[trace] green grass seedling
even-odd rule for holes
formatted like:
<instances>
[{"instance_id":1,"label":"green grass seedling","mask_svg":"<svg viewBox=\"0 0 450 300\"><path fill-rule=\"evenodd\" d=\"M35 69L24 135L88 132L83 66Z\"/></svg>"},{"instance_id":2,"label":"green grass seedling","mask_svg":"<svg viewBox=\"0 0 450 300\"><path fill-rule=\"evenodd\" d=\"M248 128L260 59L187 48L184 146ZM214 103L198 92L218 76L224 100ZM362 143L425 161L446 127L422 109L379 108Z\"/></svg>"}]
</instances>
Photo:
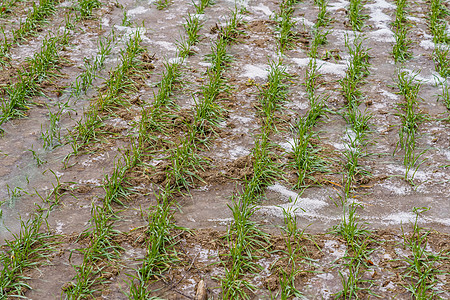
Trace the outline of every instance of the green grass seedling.
<instances>
[{"instance_id":1,"label":"green grass seedling","mask_svg":"<svg viewBox=\"0 0 450 300\"><path fill-rule=\"evenodd\" d=\"M158 10L162 10L169 6L171 4L170 1L171 0L157 0L155 4Z\"/></svg>"},{"instance_id":2,"label":"green grass seedling","mask_svg":"<svg viewBox=\"0 0 450 300\"><path fill-rule=\"evenodd\" d=\"M95 9L101 7L102 3L98 0L78 0L78 10L81 16L81 18L85 19L86 18L91 18L93 13L93 9Z\"/></svg>"},{"instance_id":3,"label":"green grass seedling","mask_svg":"<svg viewBox=\"0 0 450 300\"><path fill-rule=\"evenodd\" d=\"M147 254L143 261L142 267L137 271L137 275L130 275L130 288L129 295L130 299L150 299L150 292L147 286L150 280L160 278L169 269L170 265L178 261L177 253L174 248L177 243L177 236L175 232L181 232L187 229L178 226L174 223L172 205L173 204L172 193L175 191L167 185L161 192L155 194L158 204L149 210L148 219L148 223L146 232L148 236L146 242Z\"/></svg>"},{"instance_id":4,"label":"green grass seedling","mask_svg":"<svg viewBox=\"0 0 450 300\"><path fill-rule=\"evenodd\" d=\"M206 8L214 4L214 1L212 0L198 0L198 3L195 3L195 1L193 1L193 5L194 5L196 9L196 13L199 14L203 14L205 9Z\"/></svg>"},{"instance_id":5,"label":"green grass seedling","mask_svg":"<svg viewBox=\"0 0 450 300\"><path fill-rule=\"evenodd\" d=\"M348 10L349 21L351 26L354 31L360 31L362 30L364 26L364 22L368 17L368 15L363 13L364 7L364 1L362 0L350 0L350 4Z\"/></svg>"},{"instance_id":6,"label":"green grass seedling","mask_svg":"<svg viewBox=\"0 0 450 300\"><path fill-rule=\"evenodd\" d=\"M436 45L436 46L433 53L433 59L435 62L435 69L439 74L441 77L446 78L450 75L450 71L449 46L445 45Z\"/></svg>"},{"instance_id":7,"label":"green grass seedling","mask_svg":"<svg viewBox=\"0 0 450 300\"><path fill-rule=\"evenodd\" d=\"M430 3L429 24L430 30L433 36L433 41L437 44L443 44L448 43L449 39L447 32L446 33L447 25L446 18L450 13L448 9L442 0L431 0Z\"/></svg>"},{"instance_id":8,"label":"green grass seedling","mask_svg":"<svg viewBox=\"0 0 450 300\"><path fill-rule=\"evenodd\" d=\"M41 213L33 213L28 221L20 220L20 231L16 234L12 233L13 239L6 242L6 251L0 254L0 260L2 267L0 271L0 298L4 299L11 298L23 298L25 290L32 289L28 282L28 278L23 272L28 269L37 267L45 260L49 257L49 253L55 249L50 241L52 235L46 232L42 232L43 227L48 226L46 222L46 216Z\"/></svg>"},{"instance_id":9,"label":"green grass seedling","mask_svg":"<svg viewBox=\"0 0 450 300\"><path fill-rule=\"evenodd\" d=\"M200 39L200 35L198 33L203 26L203 24L200 20L199 16L198 15L194 15L188 14L188 15L185 19L185 24L183 24L183 26L188 36L189 45L192 46L198 43Z\"/></svg>"},{"instance_id":10,"label":"green grass seedling","mask_svg":"<svg viewBox=\"0 0 450 300\"><path fill-rule=\"evenodd\" d=\"M440 298L439 295L438 280L437 276L444 273L438 269L443 260L449 259L440 253L433 253L427 250L428 242L429 230L425 230L418 225L419 217L420 215L430 209L423 207L418 208L414 207L413 211L416 215L415 221L413 225L413 233L409 236L403 231L403 237L405 246L412 252L412 255L404 258L404 262L406 262L408 266L403 276L407 280L408 284L403 286L413 295L414 299L420 300Z\"/></svg>"},{"instance_id":11,"label":"green grass seedling","mask_svg":"<svg viewBox=\"0 0 450 300\"><path fill-rule=\"evenodd\" d=\"M411 75L405 71L398 72L397 86L400 92L400 94L404 96L405 101L398 104L398 109L402 124L399 130L399 139L394 153L399 149L403 149L405 153L403 162L406 169L405 176L405 180L412 181L418 168L423 162L420 161L420 157L427 151L425 150L419 153L416 152L416 138L419 125L423 122L424 116L418 109L418 94L421 86L420 82L416 82L417 73Z\"/></svg>"}]
</instances>

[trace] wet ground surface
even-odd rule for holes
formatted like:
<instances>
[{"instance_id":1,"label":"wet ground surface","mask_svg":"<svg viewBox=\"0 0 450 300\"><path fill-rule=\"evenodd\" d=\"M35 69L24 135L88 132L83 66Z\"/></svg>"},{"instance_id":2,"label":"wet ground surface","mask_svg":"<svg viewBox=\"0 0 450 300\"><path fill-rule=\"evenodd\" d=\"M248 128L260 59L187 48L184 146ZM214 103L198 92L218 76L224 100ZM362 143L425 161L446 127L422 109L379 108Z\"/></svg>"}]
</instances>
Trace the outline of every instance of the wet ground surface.
<instances>
[{"instance_id":1,"label":"wet ground surface","mask_svg":"<svg viewBox=\"0 0 450 300\"><path fill-rule=\"evenodd\" d=\"M38 269L26 270L32 289L24 293L28 299L55 299L61 297L63 287L76 275L73 265L81 262L82 256L76 249L86 247L75 238L90 226L91 208L104 197L103 182L127 147L140 113L140 106L134 104L109 116L105 122L114 133L101 137L102 142L92 144L83 152L65 159L73 150L66 142L53 149L44 149L41 134L49 125L49 110L55 113L66 102L59 124L63 136L73 129L119 60L119 51L137 30L142 33L142 45L153 58L154 68L131 97L151 104L166 62L177 60L177 43L184 34L183 24L187 15L195 11L191 1L173 1L166 9L158 10L152 1L121 1L119 5L104 2L100 8L94 10L94 19L78 22L70 34L69 44L62 52L68 62L60 66L59 76L43 88L45 96L35 97L26 118L11 120L2 125L3 134L0 140L0 200L4 201L1 208L0 240L9 239L20 230L19 217L25 219L40 206L48 206L42 200L61 182L65 192L48 217L49 230L58 235L57 251ZM402 258L410 255L403 245L402 229L409 233L416 218L413 207L429 207L418 220L418 225L432 229L428 246L434 253L450 251L450 133L447 107L437 96L441 91L435 83L438 77L431 57L434 45L427 24L427 2L421 1L410 3L409 14L414 29L411 33L413 58L403 65L403 69L419 73L416 78L421 81L419 108L427 117L418 130L417 148L425 151L412 184L404 179L403 153L396 150L399 126L398 105L402 100L395 87L397 66L392 57L393 34L391 26L396 8L394 1L375 0L365 3L364 45L370 48L370 73L361 89L367 97L359 109L371 115L368 153L360 164L373 175L355 189L354 199L362 205L358 210L359 220L372 230L374 239L371 266L362 277L372 280L371 290L384 299L411 299L411 295L404 287ZM261 127L255 106L258 101L258 87L266 82L269 61L278 57L272 14L279 10L279 1L249 1L235 1L241 9L243 35L227 51L234 59L225 73L233 92L221 102L227 110L226 118L211 146L200 153L211 162L211 167L202 174L204 181L177 198L179 207L175 214L175 224L191 229L193 234L182 234L178 245L182 258L165 279L154 284L155 295L167 299L194 299L197 282L205 280L210 298L220 299L220 278L225 273L219 257L229 250L222 237L233 219L229 206L236 191L242 188L255 138ZM290 177L293 171L286 168L286 179L273 182L259 203L254 218L265 231L272 234L270 253L257 259L262 271L255 276L248 275L259 291L250 294L252 299L268 299L279 286L276 266L280 265L284 250L279 228L283 223L283 208L295 208L299 228L305 228L305 238L301 242L309 261L304 263L304 270L296 279L296 287L309 299L332 299L342 288L340 272L346 272L344 265L347 247L344 240L328 232L342 220L342 208L339 204L343 178L342 161L349 129L341 114L345 106L339 83L345 74L349 56L344 40L355 36L347 24L346 8L349 1L329 1L327 9L334 21L329 26L328 44L320 49L322 81L319 91L328 95L327 104L329 111L316 128L321 155L327 158L330 172L315 175L321 182L302 190L294 190ZM133 186L137 194L126 201L126 207L118 209L119 220L113 225L124 234L121 261L97 296L104 299L127 299L128 277L140 266L146 250L137 241L136 231L147 223L141 212L157 203L154 194L160 159L165 154L162 148L150 164L156 167L139 176ZM234 1L216 0L200 18L205 22L200 32L202 38L181 68L183 77L173 96L183 113L191 113L209 64L206 55L211 52L211 42L218 37L213 27L223 24L235 5ZM292 75L288 99L280 116L279 131L271 137L281 155L283 164L287 165L288 159L284 154L289 151L294 137L289 125L309 110L304 83L308 61L307 46L300 42L281 57L288 73ZM39 48L45 35L60 29L73 2L61 2L41 31L11 49L10 62L1 81L2 86L15 82L17 71ZM85 95L70 98L71 85L83 69L84 59L96 56L98 38L109 34L114 29L117 39L102 71ZM294 15L298 32L310 33L319 9L309 0L296 5ZM6 36L19 25L16 21L23 13L22 6L30 7L31 2L24 1L1 19ZM436 286L444 299L450 296L449 262L444 260L439 266L443 271ZM180 126L172 137L175 141L185 130ZM325 55L328 51L338 54L331 59ZM36 154L43 163L37 164Z\"/></svg>"}]
</instances>

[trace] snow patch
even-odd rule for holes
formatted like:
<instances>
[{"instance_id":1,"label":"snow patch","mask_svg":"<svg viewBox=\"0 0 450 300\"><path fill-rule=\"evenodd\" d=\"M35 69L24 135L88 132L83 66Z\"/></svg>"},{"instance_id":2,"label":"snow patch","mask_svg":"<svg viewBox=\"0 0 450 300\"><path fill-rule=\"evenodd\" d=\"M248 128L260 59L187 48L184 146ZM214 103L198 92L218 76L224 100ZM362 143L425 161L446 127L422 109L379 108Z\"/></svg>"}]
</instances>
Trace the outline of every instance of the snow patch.
<instances>
[{"instance_id":1,"label":"snow patch","mask_svg":"<svg viewBox=\"0 0 450 300\"><path fill-rule=\"evenodd\" d=\"M153 43L158 45L166 49L167 50L171 51L175 51L177 50L176 46L172 43L164 41L152 41Z\"/></svg>"},{"instance_id":2,"label":"snow patch","mask_svg":"<svg viewBox=\"0 0 450 300\"><path fill-rule=\"evenodd\" d=\"M265 15L270 16L274 13L270 10L270 8L265 5L261 3L259 5L251 7L254 9L252 10L254 10L263 12Z\"/></svg>"},{"instance_id":3,"label":"snow patch","mask_svg":"<svg viewBox=\"0 0 450 300\"><path fill-rule=\"evenodd\" d=\"M383 218L387 223L392 224L403 224L414 223L416 216L416 215L410 212L401 212L397 213L391 214Z\"/></svg>"},{"instance_id":4,"label":"snow patch","mask_svg":"<svg viewBox=\"0 0 450 300\"><path fill-rule=\"evenodd\" d=\"M149 10L147 9L142 6L139 6L133 9L129 10L128 9L127 15L129 16L133 16L143 14L147 12Z\"/></svg>"},{"instance_id":5,"label":"snow patch","mask_svg":"<svg viewBox=\"0 0 450 300\"><path fill-rule=\"evenodd\" d=\"M263 65L254 65L246 64L244 67L245 72L239 76L242 77L247 77L252 79L259 78L266 79L268 75L267 66Z\"/></svg>"},{"instance_id":6,"label":"snow patch","mask_svg":"<svg viewBox=\"0 0 450 300\"><path fill-rule=\"evenodd\" d=\"M321 60L317 59L317 64L319 67L319 72L321 73L335 75L342 77L345 76L345 73L348 67L347 64L339 64L328 62ZM293 58L292 60L300 67L306 67L309 63L311 59L312 58Z\"/></svg>"}]
</instances>

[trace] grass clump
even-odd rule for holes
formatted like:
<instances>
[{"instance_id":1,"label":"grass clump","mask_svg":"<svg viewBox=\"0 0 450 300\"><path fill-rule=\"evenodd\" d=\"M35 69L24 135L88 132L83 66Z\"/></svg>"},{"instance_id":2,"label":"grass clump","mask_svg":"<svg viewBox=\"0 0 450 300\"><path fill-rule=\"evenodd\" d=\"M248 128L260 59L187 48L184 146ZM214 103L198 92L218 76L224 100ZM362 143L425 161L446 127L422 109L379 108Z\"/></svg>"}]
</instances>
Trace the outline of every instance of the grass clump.
<instances>
[{"instance_id":1,"label":"grass clump","mask_svg":"<svg viewBox=\"0 0 450 300\"><path fill-rule=\"evenodd\" d=\"M84 71L79 75L77 77L75 81L72 85L72 95L76 96L80 96L81 92L85 92L91 87L94 80L99 77L99 71L104 67L104 63L107 56L111 53L112 49L115 44L116 40L115 32L113 30L108 36L104 37L100 37L97 42L97 54L93 57L89 59L85 59L84 64Z\"/></svg>"},{"instance_id":2,"label":"grass clump","mask_svg":"<svg viewBox=\"0 0 450 300\"><path fill-rule=\"evenodd\" d=\"M78 7L77 8L79 12L82 19L90 18L92 17L93 9L101 7L102 3L98 0L78 0L77 5L78 3Z\"/></svg>"},{"instance_id":3,"label":"grass clump","mask_svg":"<svg viewBox=\"0 0 450 300\"><path fill-rule=\"evenodd\" d=\"M349 22L351 26L354 31L360 31L363 29L364 25L364 21L368 18L367 14L363 13L365 1L363 0L350 0L350 2L348 10Z\"/></svg>"},{"instance_id":4,"label":"grass clump","mask_svg":"<svg viewBox=\"0 0 450 300\"><path fill-rule=\"evenodd\" d=\"M393 46L393 54L395 62L403 62L411 58L413 54L409 51L409 47L412 42L408 37L410 26L409 22L404 13L407 11L407 4L406 0L396 0L396 17L393 23L394 31L395 42Z\"/></svg>"},{"instance_id":5,"label":"grass clump","mask_svg":"<svg viewBox=\"0 0 450 300\"><path fill-rule=\"evenodd\" d=\"M445 18L450 14L449 10L447 8L442 0L431 0L429 8L429 27L431 32L433 36L433 41L437 44L446 44L449 40L448 35L446 30L447 28L447 23Z\"/></svg>"},{"instance_id":6,"label":"grass clump","mask_svg":"<svg viewBox=\"0 0 450 300\"><path fill-rule=\"evenodd\" d=\"M11 119L24 116L24 111L29 110L30 100L32 97L41 93L41 89L40 84L58 76L56 72L62 59L59 55L59 51L67 43L67 31L60 35L52 37L48 37L43 40L41 51L37 53L31 58L27 60L29 66L19 69L18 82L5 88L6 96L0 99L0 125Z\"/></svg>"},{"instance_id":7,"label":"grass clump","mask_svg":"<svg viewBox=\"0 0 450 300\"><path fill-rule=\"evenodd\" d=\"M3 28L2 31L4 38L3 42L0 45L0 64L5 64L9 59L9 52L12 47L19 42L25 39L31 35L37 32L40 27L47 22L47 18L52 15L57 11L56 6L59 2L56 0L40 0L38 6L33 2L33 8L31 12L26 15L25 21L21 22L18 28L12 30L11 34L12 36L9 42L6 36Z\"/></svg>"},{"instance_id":8,"label":"grass clump","mask_svg":"<svg viewBox=\"0 0 450 300\"><path fill-rule=\"evenodd\" d=\"M162 191L156 194L158 204L148 210L148 223L145 233L146 237L145 246L147 249L147 254L143 260L142 267L136 271L137 275L130 275L130 287L128 295L130 299L150 299L151 292L148 287L151 280L156 280L161 278L171 265L178 261L177 253L174 248L177 243L177 236L186 229L178 226L174 223L172 206L174 202L173 197L173 191L168 184Z\"/></svg>"},{"instance_id":9,"label":"grass clump","mask_svg":"<svg viewBox=\"0 0 450 300\"><path fill-rule=\"evenodd\" d=\"M198 3L195 3L193 0L193 5L194 5L196 9L196 13L199 14L203 14L205 9L209 6L213 5L214 3L214 1L212 0L198 0Z\"/></svg>"},{"instance_id":10,"label":"grass clump","mask_svg":"<svg viewBox=\"0 0 450 300\"><path fill-rule=\"evenodd\" d=\"M275 117L274 113L280 109L282 104L287 101L288 91L288 87L286 82L289 77L288 73L286 72L286 68L282 65L282 61L280 60L276 62L274 61L269 61L269 68L268 81L260 90L260 103L261 105L260 112L262 116L262 120L264 121L264 126L271 128L272 130L276 130Z\"/></svg>"},{"instance_id":11,"label":"grass clump","mask_svg":"<svg viewBox=\"0 0 450 300\"><path fill-rule=\"evenodd\" d=\"M426 249L429 247L428 242L429 230L425 230L418 225L419 215L430 209L423 207L418 208L414 207L413 211L416 215L415 221L413 225L413 231L409 236L403 232L404 245L411 251L412 255L409 256L402 259L407 265L405 272L403 274L403 278L407 281L407 285L403 285L412 295L415 299L420 300L440 298L439 296L440 290L436 287L439 281L437 276L444 273L438 269L443 260L449 259L440 253L433 253Z\"/></svg>"},{"instance_id":12,"label":"grass clump","mask_svg":"<svg viewBox=\"0 0 450 300\"><path fill-rule=\"evenodd\" d=\"M424 154L426 150L419 153L416 150L416 138L418 134L418 129L424 118L423 114L418 109L418 95L421 84L416 81L417 73L412 75L405 71L398 72L397 85L399 92L404 98L404 102L398 104L398 114L401 119L401 126L399 130L399 139L394 154L397 152L397 149L401 149L405 152L403 163L406 169L405 174L405 180L412 182L413 179L417 170L421 164L420 157Z\"/></svg>"},{"instance_id":13,"label":"grass clump","mask_svg":"<svg viewBox=\"0 0 450 300\"><path fill-rule=\"evenodd\" d=\"M274 15L274 19L277 23L275 30L278 43L278 50L281 52L293 46L297 36L295 29L296 23L293 19L293 14L295 10L293 6L299 2L298 0L283 0L280 4L280 11Z\"/></svg>"},{"instance_id":14,"label":"grass clump","mask_svg":"<svg viewBox=\"0 0 450 300\"><path fill-rule=\"evenodd\" d=\"M171 4L170 0L157 0L155 3L156 6L158 10L162 10L169 6Z\"/></svg>"},{"instance_id":15,"label":"grass clump","mask_svg":"<svg viewBox=\"0 0 450 300\"><path fill-rule=\"evenodd\" d=\"M2 267L0 270L0 299L19 298L23 298L26 290L31 289L31 287L27 282L28 277L24 276L24 272L32 268L39 266L43 261L49 257L49 253L54 250L53 246L50 240L53 236L48 233L42 232L43 226L49 226L46 222L46 218L41 211L40 213L34 213L28 221L20 220L20 229L19 233L13 235L13 239L6 242L5 252L0 253L0 260Z\"/></svg>"}]
</instances>

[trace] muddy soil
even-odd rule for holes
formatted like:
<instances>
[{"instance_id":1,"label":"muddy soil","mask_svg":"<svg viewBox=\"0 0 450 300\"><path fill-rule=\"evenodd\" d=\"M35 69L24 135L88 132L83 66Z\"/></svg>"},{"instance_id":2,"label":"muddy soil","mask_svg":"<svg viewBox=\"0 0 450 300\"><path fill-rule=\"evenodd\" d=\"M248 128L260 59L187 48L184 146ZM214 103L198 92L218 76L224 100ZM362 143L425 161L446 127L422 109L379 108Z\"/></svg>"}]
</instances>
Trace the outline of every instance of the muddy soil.
<instances>
[{"instance_id":1,"label":"muddy soil","mask_svg":"<svg viewBox=\"0 0 450 300\"><path fill-rule=\"evenodd\" d=\"M43 201L58 184L62 183L61 197L48 216L48 229L57 236L56 251L39 268L25 271L31 289L24 294L27 299L58 299L76 275L73 266L81 263L83 257L77 249L87 247L77 237L91 226L91 208L103 200L105 176L110 174L135 133L142 103L151 105L166 62L177 60L177 44L184 32L185 16L196 11L191 1L172 1L164 10L158 10L154 1L103 2L91 19L78 22L70 34L69 45L62 50L67 62L60 66L57 77L43 89L43 95L33 99L25 118L11 120L1 126L3 133L0 139L0 193L1 209L0 240L10 239L20 231L20 218L25 219L40 206L49 207ZM442 298L450 298L450 166L449 111L437 96L441 91L434 81L438 76L432 59L433 43L427 23L428 1L411 2L408 14L414 28L410 33L413 58L401 66L405 70L418 73L416 79L421 81L419 109L428 117L420 124L417 148L425 151L412 184L404 179L403 153L397 150L399 125L398 105L402 100L396 88L396 65L392 56L394 37L391 26L396 9L394 1L370 0L365 3L364 45L370 48L370 74L362 88L366 98L360 109L370 115L370 143L361 165L372 175L356 187L354 198L361 204L358 213L360 222L372 231L370 263L362 278L372 281L366 287L383 299L411 299L412 295L405 288L405 259L412 254L404 245L404 238L410 234L416 218L413 207L429 207L418 219L418 225L431 230L427 250L447 257L437 265L442 272L437 277L436 289ZM168 141L176 141L185 131L184 121L189 120L209 64L207 56L217 35L215 28L223 24L235 4L240 8L242 36L227 49L233 60L225 75L233 91L220 102L226 109L226 118L209 148L203 148L200 154L211 162L200 175L204 179L189 191L177 196L178 207L174 214L176 224L191 230L181 234L177 245L180 261L170 269L166 277L151 284L155 296L165 299L195 299L198 283L203 279L210 299L221 298L220 279L225 272L223 256L230 250L223 235L234 220L230 208L233 196L242 189L242 181L251 174L251 152L261 127L257 109L259 89L267 80L269 60L278 58L273 16L279 9L279 1L217 0L202 15L201 39L182 66L182 83L177 86L173 96L180 108L171 137L164 137ZM322 81L319 91L327 94L327 115L316 128L321 155L327 159L330 172L314 175L318 182L303 190L294 190L288 156L294 136L289 126L310 110L303 83L308 62L308 42L318 11L312 0L305 0L295 6L296 29L302 36L292 49L286 51L281 59L291 77L288 100L279 116L279 131L271 137L286 167L286 176L271 184L258 204L254 219L264 231L271 234L267 252L261 254L255 262L262 267L258 274L244 276L258 288L249 294L250 299L270 299L280 288L279 269L288 266L284 260L285 246L280 228L283 224L283 209L293 208L299 228L306 229L299 244L308 260L299 261L303 271L295 278L295 286L309 299L333 299L342 288L341 274L347 275L345 265L348 249L345 241L330 231L341 222L343 214L339 198L342 192L344 152L349 129L341 114L346 106L338 82L344 77L349 57L344 40L355 38L347 20L348 0L330 1L326 8L333 20L329 26L328 44L320 49ZM123 248L120 263L107 272L108 282L94 294L99 299L127 299L130 277L141 265L146 252L143 241L147 210L157 203L154 193L162 182L166 142L148 164L148 169L135 171L130 186L134 193L118 211L115 228L122 233L120 244ZM132 104L126 109L114 111L105 121L108 133L76 155L64 138L81 118L118 62L126 42L138 29L142 34L142 45L152 58L153 69L148 71L137 92L127 95ZM38 50L45 36L60 29L73 3L66 0L58 5L57 12L39 32L11 49L11 63L4 67L1 86L12 84L16 79L17 70ZM113 29L116 33L117 41L92 87L79 97L71 97L71 85L84 68L84 60L96 57L98 38L109 34ZM67 104L58 125L62 136L61 146L45 150L41 134L49 125L49 111L56 112L63 103ZM12 8L12 12L0 18L6 35L19 26L16 19L24 14L23 6L25 1ZM371 298L369 293L361 293L362 298Z\"/></svg>"}]
</instances>

